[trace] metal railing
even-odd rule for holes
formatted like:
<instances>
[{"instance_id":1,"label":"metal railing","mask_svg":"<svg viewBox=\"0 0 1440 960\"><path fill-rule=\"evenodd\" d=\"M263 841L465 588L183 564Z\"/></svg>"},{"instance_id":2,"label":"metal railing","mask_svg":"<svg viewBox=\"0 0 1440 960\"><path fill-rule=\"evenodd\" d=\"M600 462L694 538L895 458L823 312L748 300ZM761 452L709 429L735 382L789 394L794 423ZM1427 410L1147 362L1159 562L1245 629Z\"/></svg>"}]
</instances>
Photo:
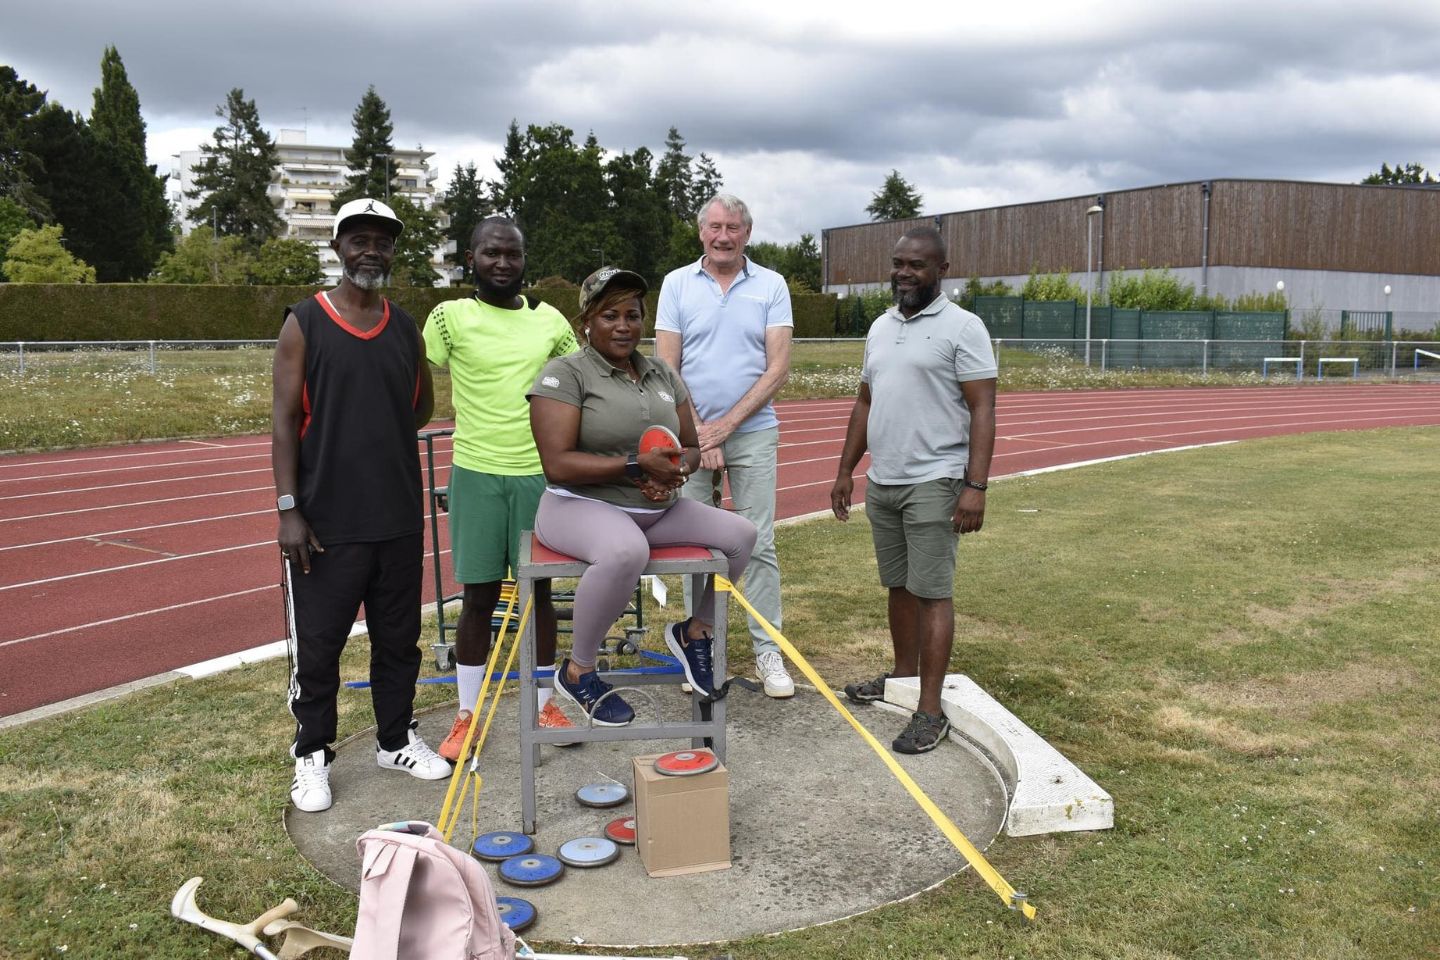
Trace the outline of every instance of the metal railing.
<instances>
[{"instance_id":1,"label":"metal railing","mask_svg":"<svg viewBox=\"0 0 1440 960\"><path fill-rule=\"evenodd\" d=\"M1047 339L996 339L992 341L998 364L1002 347L1049 354L1069 362L1110 370L1199 370L1202 374L1253 372L1265 377L1286 376L1295 379L1335 377L1341 375L1394 377L1432 371L1440 375L1440 362L1430 358L1431 352L1440 352L1440 343L1397 340L1275 340Z\"/></svg>"}]
</instances>

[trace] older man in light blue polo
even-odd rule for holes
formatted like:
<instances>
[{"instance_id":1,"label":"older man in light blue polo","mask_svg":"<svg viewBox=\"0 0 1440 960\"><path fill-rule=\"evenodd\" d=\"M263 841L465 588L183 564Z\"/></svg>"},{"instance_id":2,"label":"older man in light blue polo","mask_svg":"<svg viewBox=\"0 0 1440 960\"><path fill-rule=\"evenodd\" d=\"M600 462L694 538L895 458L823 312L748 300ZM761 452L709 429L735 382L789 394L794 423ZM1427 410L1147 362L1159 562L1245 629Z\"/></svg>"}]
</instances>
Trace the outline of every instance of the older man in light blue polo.
<instances>
[{"instance_id":1,"label":"older man in light blue polo","mask_svg":"<svg viewBox=\"0 0 1440 960\"><path fill-rule=\"evenodd\" d=\"M793 320L789 292L784 278L744 256L753 221L746 205L736 197L720 193L704 205L697 219L704 254L697 262L670 272L662 283L656 319L657 353L683 377L700 418L701 466L682 490L686 497L712 502L727 475L736 511L754 523L759 538L744 576L744 592L757 611L779 629L781 625L780 578L773 533L779 430L772 400L788 377ZM793 697L794 687L777 646L752 618L750 627L758 674L769 697Z\"/></svg>"}]
</instances>

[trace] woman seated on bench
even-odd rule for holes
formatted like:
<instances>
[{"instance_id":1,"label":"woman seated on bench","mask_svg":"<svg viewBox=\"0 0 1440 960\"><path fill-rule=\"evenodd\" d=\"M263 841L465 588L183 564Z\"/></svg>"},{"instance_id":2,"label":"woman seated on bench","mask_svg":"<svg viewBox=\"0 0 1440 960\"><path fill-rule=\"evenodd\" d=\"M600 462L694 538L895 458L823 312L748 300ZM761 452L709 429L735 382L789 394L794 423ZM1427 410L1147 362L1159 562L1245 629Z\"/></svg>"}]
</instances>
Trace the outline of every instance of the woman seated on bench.
<instances>
[{"instance_id":1,"label":"woman seated on bench","mask_svg":"<svg viewBox=\"0 0 1440 960\"><path fill-rule=\"evenodd\" d=\"M578 704L597 725L624 726L635 713L596 673L596 658L604 636L625 609L653 547L684 545L719 548L727 557L731 581L740 578L757 540L754 524L739 515L680 497L678 490L700 459L693 406L678 374L663 361L642 355L638 349L643 335L645 282L637 273L605 267L588 277L581 287L577 331L583 345L579 352L548 362L529 393L532 431L548 484L536 514L535 534L546 546L590 564L575 591L572 654L556 668L555 689ZM687 681L704 696L713 691L712 644L713 577L709 579L690 619L666 627L666 644L683 665ZM637 452L641 435L653 424L668 427L683 445L677 464L665 450Z\"/></svg>"}]
</instances>

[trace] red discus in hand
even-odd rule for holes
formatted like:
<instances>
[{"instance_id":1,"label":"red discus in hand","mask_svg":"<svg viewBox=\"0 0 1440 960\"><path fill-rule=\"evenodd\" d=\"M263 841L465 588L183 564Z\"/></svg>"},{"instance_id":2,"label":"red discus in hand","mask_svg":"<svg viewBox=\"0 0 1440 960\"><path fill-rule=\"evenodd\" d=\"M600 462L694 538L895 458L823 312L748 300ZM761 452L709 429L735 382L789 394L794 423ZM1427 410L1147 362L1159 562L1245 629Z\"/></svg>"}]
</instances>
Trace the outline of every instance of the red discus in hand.
<instances>
[{"instance_id":1,"label":"red discus in hand","mask_svg":"<svg viewBox=\"0 0 1440 960\"><path fill-rule=\"evenodd\" d=\"M679 464L682 456L682 447L676 434L663 425L655 425L648 428L642 433L639 443L638 449L641 454L654 450L674 450L673 454L669 457L672 463Z\"/></svg>"}]
</instances>

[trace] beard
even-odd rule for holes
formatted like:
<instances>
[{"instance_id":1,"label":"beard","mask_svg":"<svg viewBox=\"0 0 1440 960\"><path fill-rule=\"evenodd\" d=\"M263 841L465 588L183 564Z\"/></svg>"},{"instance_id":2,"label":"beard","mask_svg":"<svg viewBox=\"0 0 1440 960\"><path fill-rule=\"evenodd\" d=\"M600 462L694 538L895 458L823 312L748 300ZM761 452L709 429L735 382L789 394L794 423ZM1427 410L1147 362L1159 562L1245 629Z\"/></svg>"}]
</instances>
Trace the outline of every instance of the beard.
<instances>
[{"instance_id":1,"label":"beard","mask_svg":"<svg viewBox=\"0 0 1440 960\"><path fill-rule=\"evenodd\" d=\"M502 285L498 285L491 282L477 273L474 278L477 291L482 297L491 300L500 300L511 299L518 296L524 285L524 275L518 275L509 283Z\"/></svg>"},{"instance_id":2,"label":"beard","mask_svg":"<svg viewBox=\"0 0 1440 960\"><path fill-rule=\"evenodd\" d=\"M352 268L346 265L342 268L344 277L361 290L374 291L388 285L391 276L381 268Z\"/></svg>"},{"instance_id":3,"label":"beard","mask_svg":"<svg viewBox=\"0 0 1440 960\"><path fill-rule=\"evenodd\" d=\"M939 296L940 288L938 283L925 287L913 287L902 293L898 285L892 280L892 295L896 304L905 310L916 310L928 305Z\"/></svg>"}]
</instances>

